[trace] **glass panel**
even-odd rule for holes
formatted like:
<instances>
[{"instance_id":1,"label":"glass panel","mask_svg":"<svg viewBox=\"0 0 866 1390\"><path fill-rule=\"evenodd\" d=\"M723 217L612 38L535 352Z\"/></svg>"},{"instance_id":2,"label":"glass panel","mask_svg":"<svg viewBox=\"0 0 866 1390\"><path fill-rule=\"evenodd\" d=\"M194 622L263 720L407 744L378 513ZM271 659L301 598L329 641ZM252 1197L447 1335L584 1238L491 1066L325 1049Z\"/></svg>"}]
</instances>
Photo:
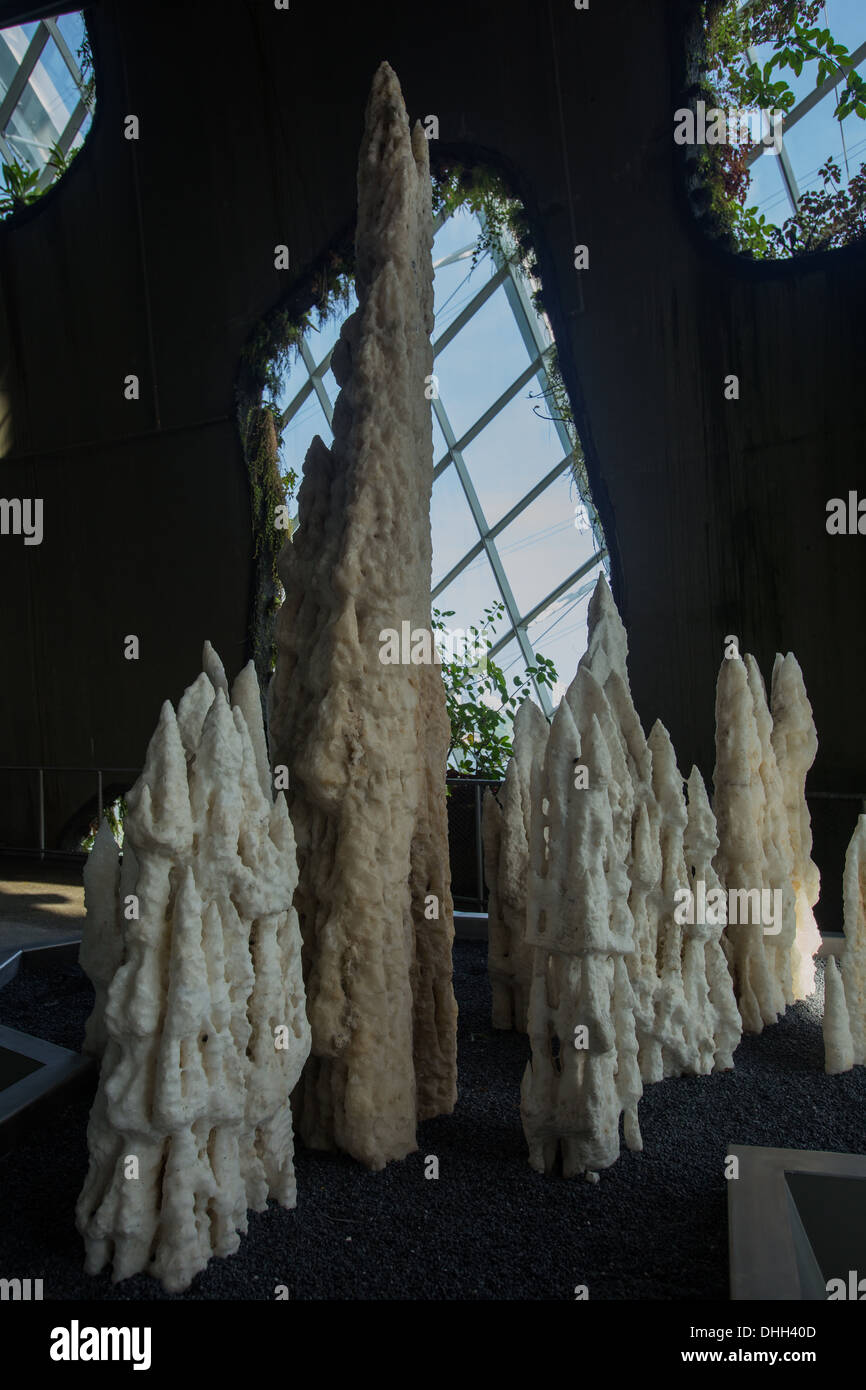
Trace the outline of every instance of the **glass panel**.
<instances>
[{"instance_id":1,"label":"glass panel","mask_svg":"<svg viewBox=\"0 0 866 1390\"><path fill-rule=\"evenodd\" d=\"M481 257L473 270L471 253L463 259L437 268L434 275L434 312L435 318L434 341L479 291L495 271L490 254ZM433 257L434 263L469 246L474 247L480 232L480 227L474 215L465 210L460 210L445 223L434 238Z\"/></svg>"},{"instance_id":2,"label":"glass panel","mask_svg":"<svg viewBox=\"0 0 866 1390\"><path fill-rule=\"evenodd\" d=\"M460 481L452 463L434 482L431 507L431 518L433 549L433 581L435 586L472 547L480 539ZM437 599L436 606L442 608L441 602Z\"/></svg>"},{"instance_id":3,"label":"glass panel","mask_svg":"<svg viewBox=\"0 0 866 1390\"><path fill-rule=\"evenodd\" d=\"M292 349L290 353L289 362L282 381L282 387L277 399L277 403L281 411L285 411L309 378L309 374L297 350Z\"/></svg>"},{"instance_id":4,"label":"glass panel","mask_svg":"<svg viewBox=\"0 0 866 1390\"><path fill-rule=\"evenodd\" d=\"M453 615L445 620L451 629L459 628L465 631L471 626L480 624L485 609L497 601L502 600L486 555L482 555L457 577L434 601L434 606L441 612L453 609ZM504 617L497 630L501 633L506 629Z\"/></svg>"},{"instance_id":5,"label":"glass panel","mask_svg":"<svg viewBox=\"0 0 866 1390\"><path fill-rule=\"evenodd\" d=\"M527 366L530 360L501 285L494 294L436 359L434 369L439 381L439 392L458 440Z\"/></svg>"},{"instance_id":6,"label":"glass panel","mask_svg":"<svg viewBox=\"0 0 866 1390\"><path fill-rule=\"evenodd\" d=\"M550 697L554 706L558 703L574 676L579 661L587 647L586 617L588 604L600 570L600 565L575 584L571 590L554 601L549 608L529 625L528 635L534 651L553 661L559 678Z\"/></svg>"},{"instance_id":7,"label":"glass panel","mask_svg":"<svg viewBox=\"0 0 866 1390\"><path fill-rule=\"evenodd\" d=\"M340 390L335 377L329 366L322 380L323 386L333 408Z\"/></svg>"},{"instance_id":8,"label":"glass panel","mask_svg":"<svg viewBox=\"0 0 866 1390\"><path fill-rule=\"evenodd\" d=\"M831 96L814 108L785 135L785 145L797 183L801 192L824 187L818 170L830 156L834 157L844 173L844 155L839 124L832 114L835 102ZM855 118L862 132L863 122ZM852 129L845 134L854 134Z\"/></svg>"},{"instance_id":9,"label":"glass panel","mask_svg":"<svg viewBox=\"0 0 866 1390\"><path fill-rule=\"evenodd\" d=\"M301 477L304 458L315 434L319 434L325 444L330 446L333 436L318 401L313 396L306 401L297 414L283 429L283 443L280 455L282 471L293 470Z\"/></svg>"},{"instance_id":10,"label":"glass panel","mask_svg":"<svg viewBox=\"0 0 866 1390\"><path fill-rule=\"evenodd\" d=\"M532 399L528 393L540 398L541 386L535 378L494 418L465 450L464 457L488 523L494 525L562 458L564 451L552 422L535 415L534 406L543 416L549 413L549 404L544 398Z\"/></svg>"},{"instance_id":11,"label":"glass panel","mask_svg":"<svg viewBox=\"0 0 866 1390\"><path fill-rule=\"evenodd\" d=\"M829 27L835 40L845 45L852 54L866 38L866 14L861 0L825 0L824 8L827 18L822 24L819 20L819 27Z\"/></svg>"},{"instance_id":12,"label":"glass panel","mask_svg":"<svg viewBox=\"0 0 866 1390\"><path fill-rule=\"evenodd\" d=\"M751 167L749 187L746 198L746 207L756 206L769 222L780 226L790 213L790 206L782 179L781 164L771 150L761 155Z\"/></svg>"},{"instance_id":13,"label":"glass panel","mask_svg":"<svg viewBox=\"0 0 866 1390\"><path fill-rule=\"evenodd\" d=\"M569 474L556 479L520 516L498 535L495 543L521 613L527 612L558 584L594 554L594 544L591 532L578 529L575 525L575 508L579 503L576 487Z\"/></svg>"}]
</instances>

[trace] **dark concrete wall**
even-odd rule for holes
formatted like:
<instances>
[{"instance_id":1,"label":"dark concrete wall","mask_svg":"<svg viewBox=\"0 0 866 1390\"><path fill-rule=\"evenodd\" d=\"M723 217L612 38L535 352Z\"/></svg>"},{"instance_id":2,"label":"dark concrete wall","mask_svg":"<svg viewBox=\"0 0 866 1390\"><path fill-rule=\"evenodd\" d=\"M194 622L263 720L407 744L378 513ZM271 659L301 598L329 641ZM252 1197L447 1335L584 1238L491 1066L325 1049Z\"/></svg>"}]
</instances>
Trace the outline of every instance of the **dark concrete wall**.
<instances>
[{"instance_id":1,"label":"dark concrete wall","mask_svg":"<svg viewBox=\"0 0 866 1390\"><path fill-rule=\"evenodd\" d=\"M663 717L686 772L693 760L712 775L714 686L725 634L735 632L769 674L774 650L794 649L804 670L822 745L811 783L818 790L866 790L861 708L866 652L861 603L866 538L827 536L825 501L857 486L866 439L866 255L858 249L779 266L755 266L713 247L691 216L672 126L683 83L687 0L595 0L585 13L563 0L487 3L305 5L278 12L271 2L105 4L92 11L99 76L99 115L84 154L42 205L0 229L0 368L11 411L14 450L3 462L5 495L44 496L47 536L39 549L0 539L6 679L0 697L0 762L139 764L162 698L176 696L197 671L200 639L210 635L233 671L246 656L251 560L249 491L234 419L233 384L242 347L260 316L294 288L352 223L356 151L369 79L383 56L398 70L411 115L439 115L440 153L491 159L525 200L534 229L548 302L613 557L614 590L630 632L632 685L645 724ZM120 639L130 631L142 636L142 660L125 663ZM590 245L590 270L578 276L571 261L575 240ZM141 140L125 142L121 122L129 111L141 117ZM126 372L142 376L141 402L122 399ZM292 271L273 269L275 243L290 245ZM724 376L739 375L740 401L724 400ZM0 833L13 836L18 812L5 806Z\"/></svg>"}]
</instances>

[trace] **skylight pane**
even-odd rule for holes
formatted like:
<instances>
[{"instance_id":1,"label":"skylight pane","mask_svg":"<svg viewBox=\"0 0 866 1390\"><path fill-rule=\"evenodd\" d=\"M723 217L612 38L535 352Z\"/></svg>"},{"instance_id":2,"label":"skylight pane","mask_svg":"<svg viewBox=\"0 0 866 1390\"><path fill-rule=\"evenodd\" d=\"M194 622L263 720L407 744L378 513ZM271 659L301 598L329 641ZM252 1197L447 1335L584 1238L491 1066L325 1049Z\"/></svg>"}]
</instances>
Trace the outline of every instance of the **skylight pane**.
<instances>
[{"instance_id":1,"label":"skylight pane","mask_svg":"<svg viewBox=\"0 0 866 1390\"><path fill-rule=\"evenodd\" d=\"M434 371L439 381L439 392L458 440L484 412L529 365L530 359L520 336L503 288L501 286L435 360Z\"/></svg>"},{"instance_id":2,"label":"skylight pane","mask_svg":"<svg viewBox=\"0 0 866 1390\"><path fill-rule=\"evenodd\" d=\"M529 393L539 396L542 388L534 378L484 429L465 449L464 457L487 520L492 525L502 518L531 488L561 460L564 452L553 424L535 413L534 406L545 415L551 409L545 400L532 400Z\"/></svg>"},{"instance_id":3,"label":"skylight pane","mask_svg":"<svg viewBox=\"0 0 866 1390\"><path fill-rule=\"evenodd\" d=\"M495 539L497 548L521 613L527 613L558 584L594 554L595 546L591 531L581 531L575 527L575 506L579 500L572 480L566 475L557 479Z\"/></svg>"},{"instance_id":4,"label":"skylight pane","mask_svg":"<svg viewBox=\"0 0 866 1390\"><path fill-rule=\"evenodd\" d=\"M579 661L587 647L587 607L601 567L597 566L591 573L576 583L572 590L558 598L528 626L528 636L533 649L554 663L558 674L558 682L551 696L552 703L556 705L573 678Z\"/></svg>"},{"instance_id":5,"label":"skylight pane","mask_svg":"<svg viewBox=\"0 0 866 1390\"><path fill-rule=\"evenodd\" d=\"M479 535L456 470L452 464L436 480L433 487L431 514L433 545L433 583L438 583L453 567L479 541Z\"/></svg>"},{"instance_id":6,"label":"skylight pane","mask_svg":"<svg viewBox=\"0 0 866 1390\"><path fill-rule=\"evenodd\" d=\"M440 594L433 601L433 605L440 611L454 610L454 615L446 620L449 628L466 630L471 626L479 626L485 608L502 599L487 557L483 555L465 570ZM507 619L503 617L498 629L500 635L504 632Z\"/></svg>"}]
</instances>

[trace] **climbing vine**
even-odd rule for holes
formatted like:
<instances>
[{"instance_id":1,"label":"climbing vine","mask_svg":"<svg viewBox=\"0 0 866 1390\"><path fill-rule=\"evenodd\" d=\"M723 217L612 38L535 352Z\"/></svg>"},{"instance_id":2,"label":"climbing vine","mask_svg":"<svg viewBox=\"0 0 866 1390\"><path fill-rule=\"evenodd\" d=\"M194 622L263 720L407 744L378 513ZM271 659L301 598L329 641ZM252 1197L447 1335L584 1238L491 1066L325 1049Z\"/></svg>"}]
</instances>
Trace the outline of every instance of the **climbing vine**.
<instances>
[{"instance_id":1,"label":"climbing vine","mask_svg":"<svg viewBox=\"0 0 866 1390\"><path fill-rule=\"evenodd\" d=\"M274 622L282 596L276 560L288 533L274 523L280 507L291 509L299 479L294 470L281 470L282 424L279 400L285 375L305 334L347 309L354 280L354 255L348 238L287 301L259 322L243 351L237 383L238 421L250 478L256 571L252 631L254 658L260 679L264 684L275 665ZM540 278L525 210L496 173L480 165L469 168L454 164L433 173L432 198L434 212L448 216L462 208L476 214L482 227L471 257L473 269L486 254L504 256L522 276L538 314L545 313ZM536 413L561 422L567 431L572 451L571 471L598 548L604 548L603 532L591 495L584 456L565 383L560 372L555 345L545 354L549 389L538 393Z\"/></svg>"},{"instance_id":2,"label":"climbing vine","mask_svg":"<svg viewBox=\"0 0 866 1390\"><path fill-rule=\"evenodd\" d=\"M824 10L822 0L758 0L741 8L738 0L703 0L702 14L706 33L705 61L695 95L711 108L791 112L796 100L785 74L813 73L816 88L832 77L837 78L833 115L840 121L851 114L866 120L866 83L856 70L850 53L819 20ZM750 136L738 142L703 146L696 158L696 182L705 196L700 209L713 233L741 252L770 259L845 246L866 237L866 162L844 182L837 160L829 157L818 171L820 186L801 195L797 210L780 227L770 223L748 200L750 175L747 160L755 140ZM748 50L766 44L773 45L769 57L761 64L749 56Z\"/></svg>"},{"instance_id":3,"label":"climbing vine","mask_svg":"<svg viewBox=\"0 0 866 1390\"><path fill-rule=\"evenodd\" d=\"M488 168L476 165L469 168L462 166L445 167L433 175L433 211L448 216L462 208L471 211L481 222L481 230L473 250L472 263L473 269L485 255L502 256L516 269L526 284L531 302L539 316L546 312L530 226L523 204L510 193L500 176ZM547 352L545 362L549 387L537 397L545 403L534 407L535 413L560 422L567 432L572 452L571 473L597 547L605 548L603 531L592 497L584 452L576 426L570 399L560 367L556 348L554 344Z\"/></svg>"},{"instance_id":4,"label":"climbing vine","mask_svg":"<svg viewBox=\"0 0 866 1390\"><path fill-rule=\"evenodd\" d=\"M260 320L242 352L236 390L238 424L250 481L254 560L253 610L251 617L251 641L257 673L264 688L276 662L274 623L283 596L277 568L278 555L295 522L290 515L299 480L295 470L281 467L282 415L279 403L284 377L305 334L315 327L321 328L334 314L347 307L353 282L354 266L351 251L332 251L321 266L296 290L291 300ZM287 517L289 525L279 525Z\"/></svg>"}]
</instances>

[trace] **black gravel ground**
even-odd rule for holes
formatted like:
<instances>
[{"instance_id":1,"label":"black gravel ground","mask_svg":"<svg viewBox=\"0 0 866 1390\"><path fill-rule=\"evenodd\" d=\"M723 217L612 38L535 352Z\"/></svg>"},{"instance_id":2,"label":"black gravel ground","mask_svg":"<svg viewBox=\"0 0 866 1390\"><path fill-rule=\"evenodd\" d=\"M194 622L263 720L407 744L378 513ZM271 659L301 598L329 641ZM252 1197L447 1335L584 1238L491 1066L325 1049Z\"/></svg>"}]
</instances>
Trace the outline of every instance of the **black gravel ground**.
<instances>
[{"instance_id":1,"label":"black gravel ground","mask_svg":"<svg viewBox=\"0 0 866 1390\"><path fill-rule=\"evenodd\" d=\"M344 1156L298 1151L299 1208L250 1215L249 1233L234 1257L213 1261L184 1295L169 1296L144 1275L113 1286L107 1276L87 1278L72 1212L86 1171L86 1096L55 1112L14 1151L0 1157L0 1273L43 1279L45 1299L149 1300L274 1299L276 1285L286 1285L291 1299L573 1300L575 1285L587 1284L591 1300L727 1299L728 1289L725 1153L730 1142L866 1153L866 1067L836 1078L823 1074L822 992L788 1012L783 1021L740 1044L733 1073L672 1080L647 1088L639 1109L645 1152L623 1155L596 1183L539 1176L529 1169L519 1116L519 1087L528 1052L525 1037L491 1030L485 942L455 944L455 987L460 1008L459 1051L460 1097L454 1114L422 1125L418 1153L373 1174ZM0 993L0 1022L78 1050L93 993L77 966L44 974L22 973ZM424 1179L426 1155L439 1158L439 1180Z\"/></svg>"}]
</instances>

